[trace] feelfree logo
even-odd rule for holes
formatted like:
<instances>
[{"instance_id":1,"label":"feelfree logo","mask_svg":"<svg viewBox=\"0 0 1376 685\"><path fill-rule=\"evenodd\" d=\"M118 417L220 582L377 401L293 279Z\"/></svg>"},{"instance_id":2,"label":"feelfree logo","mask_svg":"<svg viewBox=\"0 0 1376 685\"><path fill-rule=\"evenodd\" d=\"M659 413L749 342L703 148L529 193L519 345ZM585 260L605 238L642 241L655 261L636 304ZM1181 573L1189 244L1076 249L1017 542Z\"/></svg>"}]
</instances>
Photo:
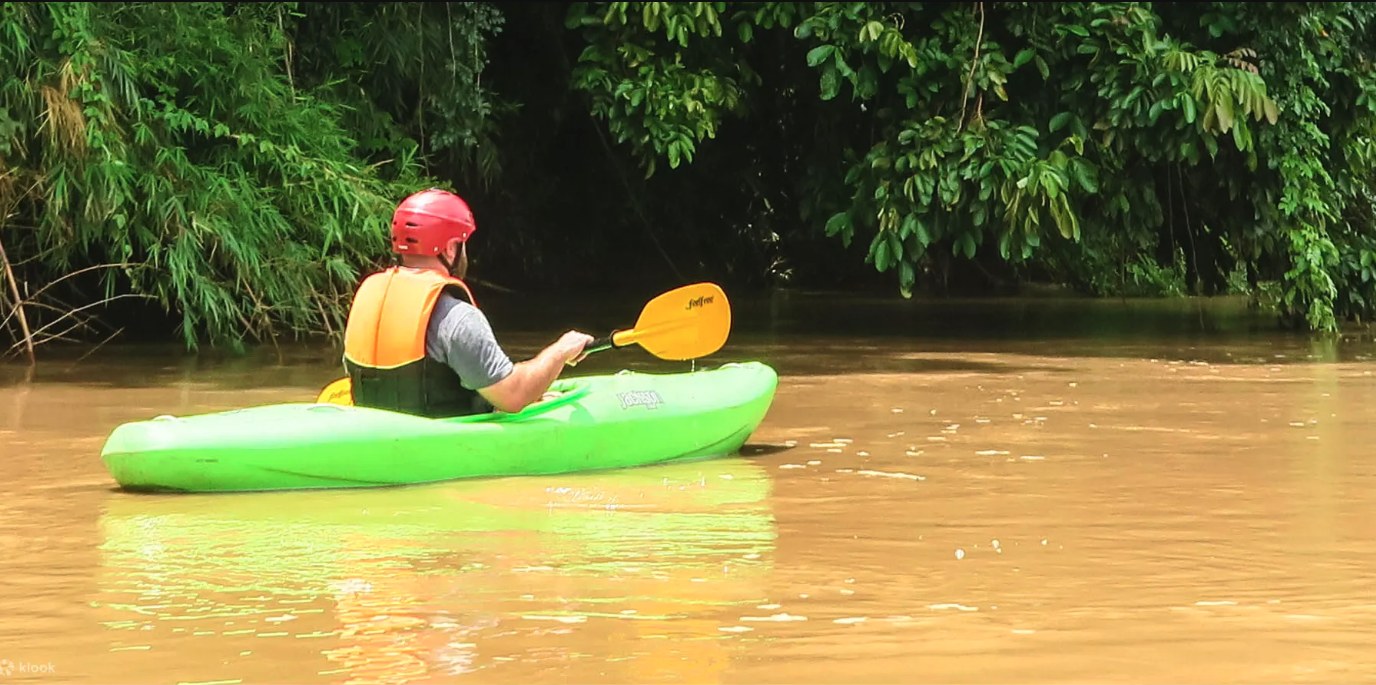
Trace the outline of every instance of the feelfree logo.
<instances>
[{"instance_id":1,"label":"feelfree logo","mask_svg":"<svg viewBox=\"0 0 1376 685\"><path fill-rule=\"evenodd\" d=\"M704 307L713 303L715 298L714 296L701 296L689 300L685 310L690 310L697 308Z\"/></svg>"}]
</instances>

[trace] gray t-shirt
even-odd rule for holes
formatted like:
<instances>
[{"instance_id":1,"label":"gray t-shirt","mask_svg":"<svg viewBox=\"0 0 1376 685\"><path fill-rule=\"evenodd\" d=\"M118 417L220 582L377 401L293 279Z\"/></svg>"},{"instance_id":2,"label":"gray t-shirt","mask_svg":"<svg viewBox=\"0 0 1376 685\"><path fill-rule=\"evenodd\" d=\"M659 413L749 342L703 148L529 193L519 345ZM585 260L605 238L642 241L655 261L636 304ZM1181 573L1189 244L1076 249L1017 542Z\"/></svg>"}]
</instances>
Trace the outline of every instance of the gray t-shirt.
<instances>
[{"instance_id":1,"label":"gray t-shirt","mask_svg":"<svg viewBox=\"0 0 1376 685\"><path fill-rule=\"evenodd\" d=\"M475 391L501 381L513 371L514 363L498 344L487 318L478 308L447 293L442 293L432 312L426 335L426 351L428 356L446 363L460 376L462 386Z\"/></svg>"}]
</instances>

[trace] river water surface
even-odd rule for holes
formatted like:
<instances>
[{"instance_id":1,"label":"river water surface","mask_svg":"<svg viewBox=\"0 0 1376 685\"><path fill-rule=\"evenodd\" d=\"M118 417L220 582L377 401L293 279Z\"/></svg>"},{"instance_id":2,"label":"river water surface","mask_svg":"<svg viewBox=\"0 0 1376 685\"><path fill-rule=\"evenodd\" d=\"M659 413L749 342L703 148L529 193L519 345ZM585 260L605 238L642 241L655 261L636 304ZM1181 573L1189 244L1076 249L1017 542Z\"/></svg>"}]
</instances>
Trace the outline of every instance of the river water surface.
<instances>
[{"instance_id":1,"label":"river water surface","mask_svg":"<svg viewBox=\"0 0 1376 685\"><path fill-rule=\"evenodd\" d=\"M771 362L782 376L773 408L740 456L605 473L460 482L383 490L219 495L137 495L118 491L97 458L106 434L124 421L310 398L338 373L337 351L313 349L230 358L110 347L86 357L55 351L33 372L0 366L0 461L6 468L0 523L0 683L474 683L1373 682L1376 674L1376 346L1368 339L1313 340L1277 333L1228 304L1023 301L932 305L792 296L738 305L732 340L704 365L748 358ZM492 317L511 354L524 358L578 317L610 323L631 306ZM687 369L628 349L592 357L578 372Z\"/></svg>"}]
</instances>

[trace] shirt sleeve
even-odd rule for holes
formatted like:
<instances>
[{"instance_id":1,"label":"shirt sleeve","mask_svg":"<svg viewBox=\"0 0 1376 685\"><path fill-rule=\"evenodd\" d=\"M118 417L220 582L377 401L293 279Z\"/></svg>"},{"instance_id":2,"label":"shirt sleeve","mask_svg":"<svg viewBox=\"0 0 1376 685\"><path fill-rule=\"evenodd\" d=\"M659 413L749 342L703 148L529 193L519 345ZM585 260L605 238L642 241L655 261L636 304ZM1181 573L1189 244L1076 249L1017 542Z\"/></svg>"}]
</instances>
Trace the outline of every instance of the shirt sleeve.
<instances>
[{"instance_id":1,"label":"shirt sleeve","mask_svg":"<svg viewBox=\"0 0 1376 685\"><path fill-rule=\"evenodd\" d=\"M514 363L500 346L485 315L473 305L445 295L436 306L434 315L437 325L432 325L427 336L427 350L430 355L446 363L459 375L463 387L475 391L505 379L514 370Z\"/></svg>"}]
</instances>

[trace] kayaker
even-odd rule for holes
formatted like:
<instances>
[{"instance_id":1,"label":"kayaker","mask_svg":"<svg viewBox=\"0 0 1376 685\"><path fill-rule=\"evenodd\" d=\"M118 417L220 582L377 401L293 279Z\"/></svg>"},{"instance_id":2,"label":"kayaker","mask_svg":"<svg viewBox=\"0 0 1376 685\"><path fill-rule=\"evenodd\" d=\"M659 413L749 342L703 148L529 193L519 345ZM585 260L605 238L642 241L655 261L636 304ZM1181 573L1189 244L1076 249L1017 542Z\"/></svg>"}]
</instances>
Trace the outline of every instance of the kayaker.
<instances>
[{"instance_id":1,"label":"kayaker","mask_svg":"<svg viewBox=\"0 0 1376 685\"><path fill-rule=\"evenodd\" d=\"M516 412L543 397L566 365L579 362L592 336L571 330L530 359L515 364L499 344L488 321L464 281L468 260L466 244L477 228L469 205L455 193L433 188L406 197L394 211L391 224L391 250L400 257L400 264L368 276L356 292L346 325L344 363L351 380L354 404L433 417L466 415L493 411Z\"/></svg>"}]
</instances>

